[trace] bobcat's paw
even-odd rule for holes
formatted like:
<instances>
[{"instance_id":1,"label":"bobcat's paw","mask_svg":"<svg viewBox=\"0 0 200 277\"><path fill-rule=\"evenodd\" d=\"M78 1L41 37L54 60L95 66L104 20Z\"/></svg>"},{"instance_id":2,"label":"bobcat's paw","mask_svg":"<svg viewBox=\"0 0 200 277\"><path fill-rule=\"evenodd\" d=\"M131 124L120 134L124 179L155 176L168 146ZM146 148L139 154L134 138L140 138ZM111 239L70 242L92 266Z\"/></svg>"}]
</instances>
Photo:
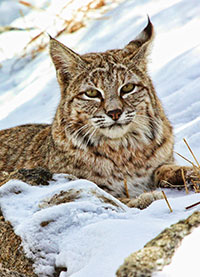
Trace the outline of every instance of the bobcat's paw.
<instances>
[{"instance_id":1,"label":"bobcat's paw","mask_svg":"<svg viewBox=\"0 0 200 277\"><path fill-rule=\"evenodd\" d=\"M197 174L192 167L173 165L164 165L160 167L156 170L154 175L154 179L156 186L161 187L168 188L172 188L183 189L185 186L185 182L189 189L193 189L194 183L194 182L198 181L198 177ZM199 186L200 184L196 185Z\"/></svg>"},{"instance_id":2,"label":"bobcat's paw","mask_svg":"<svg viewBox=\"0 0 200 277\"><path fill-rule=\"evenodd\" d=\"M123 198L119 200L128 206L128 207L132 208L136 208L141 209L141 210L146 208L153 202L157 200L163 199L163 195L161 191L154 191L150 192L145 192L140 195L136 198L128 199L130 198Z\"/></svg>"}]
</instances>

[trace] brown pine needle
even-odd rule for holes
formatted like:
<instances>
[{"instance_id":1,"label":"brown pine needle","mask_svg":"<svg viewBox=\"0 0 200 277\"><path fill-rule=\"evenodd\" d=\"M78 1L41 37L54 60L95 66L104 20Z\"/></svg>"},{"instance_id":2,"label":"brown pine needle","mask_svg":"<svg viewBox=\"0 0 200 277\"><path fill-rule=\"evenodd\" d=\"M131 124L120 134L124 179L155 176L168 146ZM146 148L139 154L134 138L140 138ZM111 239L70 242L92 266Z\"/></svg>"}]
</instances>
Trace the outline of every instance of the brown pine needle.
<instances>
[{"instance_id":1,"label":"brown pine needle","mask_svg":"<svg viewBox=\"0 0 200 277\"><path fill-rule=\"evenodd\" d=\"M194 207L200 204L200 200L199 202L197 202L191 205L186 207L185 209L189 209Z\"/></svg>"},{"instance_id":2,"label":"brown pine needle","mask_svg":"<svg viewBox=\"0 0 200 277\"><path fill-rule=\"evenodd\" d=\"M187 142L185 138L183 140L188 148L194 159L199 168L200 168L200 165L192 150Z\"/></svg>"},{"instance_id":3,"label":"brown pine needle","mask_svg":"<svg viewBox=\"0 0 200 277\"><path fill-rule=\"evenodd\" d=\"M182 178L184 183L186 194L190 194L189 193L186 182L183 168L181 170Z\"/></svg>"},{"instance_id":4,"label":"brown pine needle","mask_svg":"<svg viewBox=\"0 0 200 277\"><path fill-rule=\"evenodd\" d=\"M174 212L173 211L169 203L165 193L163 190L161 190L164 198L169 208L170 212Z\"/></svg>"},{"instance_id":5,"label":"brown pine needle","mask_svg":"<svg viewBox=\"0 0 200 277\"><path fill-rule=\"evenodd\" d=\"M130 197L128 190L127 180L125 178L124 180L124 185L127 198L131 198Z\"/></svg>"}]
</instances>

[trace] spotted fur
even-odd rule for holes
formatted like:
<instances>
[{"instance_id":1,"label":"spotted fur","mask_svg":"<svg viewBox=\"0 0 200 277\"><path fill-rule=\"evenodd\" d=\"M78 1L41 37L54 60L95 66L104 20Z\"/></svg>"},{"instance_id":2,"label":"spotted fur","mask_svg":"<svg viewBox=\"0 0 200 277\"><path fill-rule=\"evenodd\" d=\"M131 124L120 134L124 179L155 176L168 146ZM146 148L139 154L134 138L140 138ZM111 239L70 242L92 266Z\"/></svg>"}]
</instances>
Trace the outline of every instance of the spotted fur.
<instances>
[{"instance_id":1,"label":"spotted fur","mask_svg":"<svg viewBox=\"0 0 200 277\"><path fill-rule=\"evenodd\" d=\"M81 178L85 178L94 182L100 187L117 197L125 197L124 180L127 180L129 193L131 197L153 188L155 183L159 184L161 180L155 176L155 172L164 165L169 164L173 167L173 149L174 143L172 127L164 112L163 108L157 96L147 70L147 58L153 38L153 27L150 20L145 29L132 41L122 49L109 50L103 53L90 53L81 56L54 39L50 38L50 54L56 70L57 77L61 92L61 98L52 125L41 125L31 124L0 131L0 170L9 172L23 167L27 168L42 167L49 169L52 173L69 173ZM127 84L134 88L126 94ZM98 95L95 97L88 96L89 92Z\"/></svg>"}]
</instances>

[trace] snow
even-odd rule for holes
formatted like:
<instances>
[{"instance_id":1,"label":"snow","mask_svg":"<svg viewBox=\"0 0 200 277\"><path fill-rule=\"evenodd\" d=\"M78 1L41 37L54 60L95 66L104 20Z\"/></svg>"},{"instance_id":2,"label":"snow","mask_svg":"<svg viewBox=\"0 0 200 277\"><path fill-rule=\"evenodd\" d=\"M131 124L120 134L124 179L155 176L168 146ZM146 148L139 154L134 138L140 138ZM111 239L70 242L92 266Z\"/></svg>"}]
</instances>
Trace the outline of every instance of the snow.
<instances>
[{"instance_id":1,"label":"snow","mask_svg":"<svg viewBox=\"0 0 200 277\"><path fill-rule=\"evenodd\" d=\"M20 181L14 180L10 181L0 188L0 204L5 217L13 224L16 234L22 238L24 249L28 257L34 259L35 272L40 276L51 276L54 269L54 263L58 267L66 267L68 272L62 272L62 277L73 276L73 277L90 276L103 276L107 277L114 276L117 269L124 259L133 252L143 247L145 243L153 238L165 228L181 219L190 215L193 211L198 210L198 207L189 210L185 210L186 206L198 201L200 195L196 194L186 195L181 194L173 198L169 198L170 203L173 208L173 213L170 212L164 200L157 201L143 211L129 208L99 188L94 184L86 180L81 180L69 181L65 175L59 174L53 177L56 181L51 181L49 186L40 186L34 187ZM80 196L75 201L57 205L48 205L49 200L55 195L61 193L72 191L82 191ZM116 206L103 202L101 196L113 200ZM49 224L41 225L46 222Z\"/></svg>"},{"instance_id":2,"label":"snow","mask_svg":"<svg viewBox=\"0 0 200 277\"><path fill-rule=\"evenodd\" d=\"M174 213L170 213L164 200L160 200L153 203L145 210L130 209L98 188L95 184L85 180L68 181L64 175L54 175L56 181L47 186L32 187L22 182L15 180L9 182L0 188L0 204L5 217L13 224L16 233L21 236L24 249L28 256L35 258L35 271L42 276L52 275L54 263L59 267L67 267L67 272L61 272L60 277L102 276L107 277L115 276L115 272L129 254L141 248L166 227L190 215L194 210L199 210L199 206L185 211L186 206L199 201L199 194L190 193L188 196L183 193L165 190ZM80 53L85 53L91 51L103 51L108 49L122 47L135 37L146 25L148 13L155 28L156 34L154 45L150 59L149 69L158 94L173 125L176 138L175 150L184 156L192 160L189 152L183 141L184 136L196 155L200 156L199 138L200 134L200 38L199 34L200 18L200 0L178 0L160 1L147 0L137 1L131 0L122 2L110 11L103 15L101 19L95 21L89 20L86 27L74 33L61 36L59 40ZM32 4L48 12L31 9L8 0L0 2L0 25L10 25L20 28L35 28L28 31L13 31L0 34L0 129L6 128L25 123L51 123L60 97L54 69L47 51L41 52L35 59L31 59L31 48L26 57L20 59L20 54L24 52L24 48L30 39L45 29L53 36L63 23L54 16L54 20L50 19L52 14L58 13L61 8L62 1L52 1L52 5L48 6L48 1L28 1ZM182 244L175 254L173 262L157 275L170 277L191 275L190 268L194 270L193 276L198 276L198 263L195 257L199 240L199 227L190 235L184 239ZM82 190L81 197L73 202L52 206L43 206L41 203L62 191L73 189ZM113 200L116 206L102 202L100 194ZM176 156L178 163L187 164L184 160ZM43 222L51 222L43 227L39 224ZM24 17L20 16L19 9L23 10ZM70 17L69 11L62 15ZM44 41L48 41L48 36L44 36ZM93 191L100 197L94 196Z\"/></svg>"}]
</instances>

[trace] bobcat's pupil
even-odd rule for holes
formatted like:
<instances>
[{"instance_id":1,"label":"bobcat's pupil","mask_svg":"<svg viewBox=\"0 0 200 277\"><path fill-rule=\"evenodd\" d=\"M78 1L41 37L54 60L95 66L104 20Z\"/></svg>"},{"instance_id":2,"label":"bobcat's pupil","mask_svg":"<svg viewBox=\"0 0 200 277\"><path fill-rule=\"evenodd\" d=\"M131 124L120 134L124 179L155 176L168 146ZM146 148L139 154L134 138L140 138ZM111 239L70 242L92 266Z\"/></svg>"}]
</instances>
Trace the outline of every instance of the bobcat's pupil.
<instances>
[{"instance_id":1,"label":"bobcat's pupil","mask_svg":"<svg viewBox=\"0 0 200 277\"><path fill-rule=\"evenodd\" d=\"M121 94L128 93L134 90L135 86L133 83L130 83L125 85L121 88L120 92L123 93Z\"/></svg>"}]
</instances>

